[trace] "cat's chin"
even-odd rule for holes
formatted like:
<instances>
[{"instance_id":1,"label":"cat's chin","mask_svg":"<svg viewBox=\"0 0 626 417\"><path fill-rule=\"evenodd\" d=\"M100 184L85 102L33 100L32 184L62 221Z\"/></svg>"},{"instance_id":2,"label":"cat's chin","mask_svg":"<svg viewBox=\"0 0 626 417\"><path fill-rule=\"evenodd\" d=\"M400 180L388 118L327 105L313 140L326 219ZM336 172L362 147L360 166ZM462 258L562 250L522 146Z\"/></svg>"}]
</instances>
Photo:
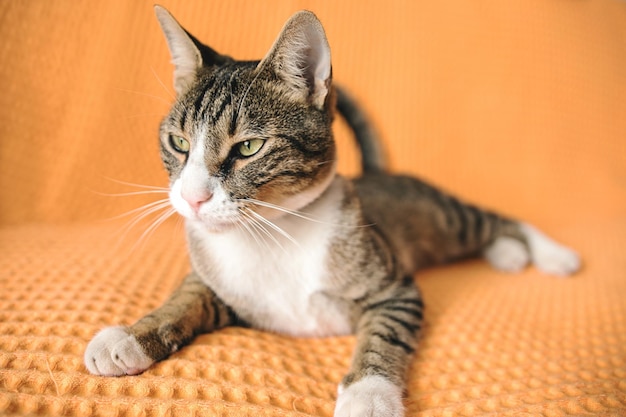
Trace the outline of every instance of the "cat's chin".
<instances>
[{"instance_id":1,"label":"cat's chin","mask_svg":"<svg viewBox=\"0 0 626 417\"><path fill-rule=\"evenodd\" d=\"M205 231L211 234L220 234L225 233L233 229L235 226L231 224L227 225L207 225L203 224Z\"/></svg>"},{"instance_id":2,"label":"cat's chin","mask_svg":"<svg viewBox=\"0 0 626 417\"><path fill-rule=\"evenodd\" d=\"M236 228L236 222L232 221L223 221L205 220L197 218L187 218L187 222L192 224L195 228L203 230L208 233L213 234L218 234L227 232L232 230Z\"/></svg>"}]
</instances>

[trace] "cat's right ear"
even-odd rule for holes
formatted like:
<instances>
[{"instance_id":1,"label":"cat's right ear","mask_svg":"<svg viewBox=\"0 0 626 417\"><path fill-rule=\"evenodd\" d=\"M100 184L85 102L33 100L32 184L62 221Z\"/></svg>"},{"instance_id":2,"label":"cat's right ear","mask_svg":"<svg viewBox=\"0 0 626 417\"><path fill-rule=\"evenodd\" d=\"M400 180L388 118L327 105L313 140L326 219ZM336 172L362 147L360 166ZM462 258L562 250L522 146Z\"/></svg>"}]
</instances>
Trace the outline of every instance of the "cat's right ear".
<instances>
[{"instance_id":1,"label":"cat's right ear","mask_svg":"<svg viewBox=\"0 0 626 417\"><path fill-rule=\"evenodd\" d=\"M232 61L230 57L222 55L205 45L201 43L183 28L169 12L163 6L155 5L155 13L166 39L172 60L172 62L175 66L174 75L174 87L177 95L182 95L192 86L196 79L198 70L204 67L219 65Z\"/></svg>"},{"instance_id":2,"label":"cat's right ear","mask_svg":"<svg viewBox=\"0 0 626 417\"><path fill-rule=\"evenodd\" d=\"M287 22L271 49L257 67L261 69L266 68L273 72L293 91L293 97L303 99L321 109L326 105L326 99L329 95L332 71L331 64L330 48L323 28L320 21L311 11L300 11L292 16Z\"/></svg>"}]
</instances>

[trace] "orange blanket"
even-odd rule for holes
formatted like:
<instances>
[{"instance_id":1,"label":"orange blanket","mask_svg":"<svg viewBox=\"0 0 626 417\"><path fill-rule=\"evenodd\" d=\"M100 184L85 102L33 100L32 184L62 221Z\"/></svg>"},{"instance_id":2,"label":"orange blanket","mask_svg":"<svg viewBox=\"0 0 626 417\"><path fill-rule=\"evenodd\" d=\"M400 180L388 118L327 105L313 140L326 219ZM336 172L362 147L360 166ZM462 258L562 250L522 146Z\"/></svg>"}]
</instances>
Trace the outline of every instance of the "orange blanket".
<instances>
[{"instance_id":1,"label":"orange blanket","mask_svg":"<svg viewBox=\"0 0 626 417\"><path fill-rule=\"evenodd\" d=\"M545 416L626 415L626 137L626 3L619 1L571 2L382 2L238 1L163 2L191 32L221 52L248 59L262 58L287 18L300 7L313 10L325 25L333 53L333 75L363 103L383 136L393 170L418 174L469 200L531 222L581 253L585 269L570 279L547 278L532 268L512 276L493 271L481 260L425 271L417 276L427 306L426 327L408 379L407 416L541 415ZM164 187L168 181L160 165L156 131L172 99L170 59L149 1L65 1L0 2L0 335L0 415L275 416L332 415L336 386L349 364L354 338L296 339L236 327L201 337L165 361L136 377L108 378L90 376L81 362L84 348L97 329L114 324L130 324L160 304L189 268L181 225L175 218L149 231L150 217L133 224L133 214L120 220L103 221L167 196L163 194L109 196L140 190L124 182ZM337 125L342 173L356 173L355 149L344 125Z\"/></svg>"}]
</instances>

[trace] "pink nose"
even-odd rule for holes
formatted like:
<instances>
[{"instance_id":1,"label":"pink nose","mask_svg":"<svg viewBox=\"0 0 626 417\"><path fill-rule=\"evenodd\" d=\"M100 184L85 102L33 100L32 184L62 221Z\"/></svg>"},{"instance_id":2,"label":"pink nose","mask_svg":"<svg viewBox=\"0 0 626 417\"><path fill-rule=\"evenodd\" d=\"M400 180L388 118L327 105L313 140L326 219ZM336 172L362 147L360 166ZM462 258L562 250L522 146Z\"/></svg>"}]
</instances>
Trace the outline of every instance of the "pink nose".
<instances>
[{"instance_id":1,"label":"pink nose","mask_svg":"<svg viewBox=\"0 0 626 417\"><path fill-rule=\"evenodd\" d=\"M183 198L195 212L198 212L202 204L206 203L212 198L213 194L209 191L197 192L188 192L188 194L184 190L181 194Z\"/></svg>"}]
</instances>

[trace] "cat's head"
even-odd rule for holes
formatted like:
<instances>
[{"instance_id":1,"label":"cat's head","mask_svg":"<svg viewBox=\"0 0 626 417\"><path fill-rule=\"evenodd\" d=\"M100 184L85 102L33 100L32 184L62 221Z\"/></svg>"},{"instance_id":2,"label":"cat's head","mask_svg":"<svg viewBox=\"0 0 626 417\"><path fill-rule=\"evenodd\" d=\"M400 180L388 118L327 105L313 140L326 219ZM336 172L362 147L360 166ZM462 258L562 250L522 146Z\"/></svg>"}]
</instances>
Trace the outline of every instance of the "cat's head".
<instances>
[{"instance_id":1,"label":"cat's head","mask_svg":"<svg viewBox=\"0 0 626 417\"><path fill-rule=\"evenodd\" d=\"M170 112L163 120L160 130L162 159L170 177L170 199L175 209L186 218L202 222L209 231L222 231L242 222L259 221L258 215L270 220L285 214L279 209L269 207L273 205L289 210L299 210L317 198L326 188L334 176L336 152L331 130L334 102L331 86L331 70L330 51L322 26L311 12L299 12L289 20L266 56L260 61L237 61L202 44L182 28L164 8L156 6L156 13L166 38L175 67L174 84L177 96Z\"/></svg>"}]
</instances>

